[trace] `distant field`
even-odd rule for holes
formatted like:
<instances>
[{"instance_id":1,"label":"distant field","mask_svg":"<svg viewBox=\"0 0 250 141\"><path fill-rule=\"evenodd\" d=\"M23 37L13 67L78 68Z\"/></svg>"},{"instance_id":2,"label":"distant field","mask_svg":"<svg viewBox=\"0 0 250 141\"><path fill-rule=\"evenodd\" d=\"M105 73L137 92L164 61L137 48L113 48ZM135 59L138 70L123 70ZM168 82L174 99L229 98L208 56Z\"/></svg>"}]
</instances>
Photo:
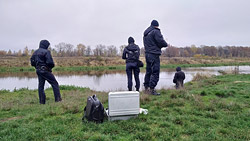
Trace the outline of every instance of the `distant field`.
<instances>
[{"instance_id":1,"label":"distant field","mask_svg":"<svg viewBox=\"0 0 250 141\"><path fill-rule=\"evenodd\" d=\"M121 59L121 57L54 57L54 60L56 67L52 70L57 71L75 71L96 70L124 70L125 68L125 60ZM187 67L191 67L214 66L237 65L250 65L250 59L248 58L229 58L207 57L199 58L191 57L184 58L178 57L169 58L165 57L161 57L161 67L166 68L175 68L176 66ZM0 72L9 72L30 71L34 71L34 68L30 66L29 57L0 57ZM145 64L145 59L146 58L142 57L140 58Z\"/></svg>"},{"instance_id":2,"label":"distant field","mask_svg":"<svg viewBox=\"0 0 250 141\"><path fill-rule=\"evenodd\" d=\"M196 76L194 81L185 84L185 89L181 90L175 90L171 89L165 90L160 90L162 96L153 96L141 93L140 99L141 107L149 110L148 115L140 115L135 119L131 119L127 121L120 121L110 122L106 120L101 124L90 123L81 121L83 114L83 109L86 104L86 98L90 95L96 94L106 108L108 104L108 100L107 93L99 92L95 92L85 88L70 86L60 86L61 90L63 102L59 103L54 103L53 93L51 88L46 90L47 97L47 101L46 105L39 105L37 90L31 90L23 89L10 92L4 90L0 91L0 141L11 140L108 140L201 140L250 140L250 97L249 93L250 89L250 75L243 75L223 75L214 77Z\"/></svg>"}]
</instances>

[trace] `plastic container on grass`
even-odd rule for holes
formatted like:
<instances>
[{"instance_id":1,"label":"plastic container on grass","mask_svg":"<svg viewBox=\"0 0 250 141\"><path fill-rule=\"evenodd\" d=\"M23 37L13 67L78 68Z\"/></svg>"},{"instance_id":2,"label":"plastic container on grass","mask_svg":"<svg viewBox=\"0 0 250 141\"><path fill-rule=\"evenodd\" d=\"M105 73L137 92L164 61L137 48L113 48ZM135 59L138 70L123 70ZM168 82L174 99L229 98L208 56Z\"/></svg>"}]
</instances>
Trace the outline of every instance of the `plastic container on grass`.
<instances>
[{"instance_id":1,"label":"plastic container on grass","mask_svg":"<svg viewBox=\"0 0 250 141\"><path fill-rule=\"evenodd\" d=\"M121 92L110 92L108 95L108 109L106 113L107 113L108 119L109 121L118 120L126 120L132 118L137 117L140 111L140 93L136 91L123 91Z\"/></svg>"}]
</instances>

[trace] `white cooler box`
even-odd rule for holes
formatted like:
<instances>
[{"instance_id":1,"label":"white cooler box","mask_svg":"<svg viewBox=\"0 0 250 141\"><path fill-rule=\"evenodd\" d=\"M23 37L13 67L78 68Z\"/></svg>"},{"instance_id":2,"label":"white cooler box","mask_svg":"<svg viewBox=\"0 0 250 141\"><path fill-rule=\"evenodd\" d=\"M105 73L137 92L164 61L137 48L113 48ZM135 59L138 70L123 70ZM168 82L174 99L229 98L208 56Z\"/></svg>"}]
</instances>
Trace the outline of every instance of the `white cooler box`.
<instances>
[{"instance_id":1,"label":"white cooler box","mask_svg":"<svg viewBox=\"0 0 250 141\"><path fill-rule=\"evenodd\" d=\"M130 118L135 117L139 114L140 108L140 93L136 91L125 91L121 92L110 92L108 96L108 110L107 114L109 121L118 120L126 120Z\"/></svg>"}]
</instances>

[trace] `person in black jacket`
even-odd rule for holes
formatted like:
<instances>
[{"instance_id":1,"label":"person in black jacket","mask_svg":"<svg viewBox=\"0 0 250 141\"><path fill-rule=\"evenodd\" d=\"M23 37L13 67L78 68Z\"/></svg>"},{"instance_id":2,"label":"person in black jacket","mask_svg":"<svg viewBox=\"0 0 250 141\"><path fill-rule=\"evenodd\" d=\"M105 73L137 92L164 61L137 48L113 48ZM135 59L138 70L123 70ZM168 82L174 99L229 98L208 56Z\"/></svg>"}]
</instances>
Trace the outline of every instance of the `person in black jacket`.
<instances>
[{"instance_id":1,"label":"person in black jacket","mask_svg":"<svg viewBox=\"0 0 250 141\"><path fill-rule=\"evenodd\" d=\"M40 42L39 49L38 49L35 51L30 59L31 63L31 65L35 67L39 82L38 86L39 98L40 104L45 104L46 100L46 96L44 91L44 87L45 81L46 80L50 83L53 89L55 100L55 102L58 102L62 100L61 97L59 87L59 85L57 81L52 73L52 68L54 67L54 63L50 52L51 51L47 50L50 45L49 41L45 40L41 40Z\"/></svg>"},{"instance_id":2,"label":"person in black jacket","mask_svg":"<svg viewBox=\"0 0 250 141\"><path fill-rule=\"evenodd\" d=\"M184 87L183 84L185 78L185 74L182 70L181 72L181 67L177 67L176 69L177 73L176 71L173 81L173 83L177 84L176 85L175 87L177 88L175 89L179 89Z\"/></svg>"},{"instance_id":3,"label":"person in black jacket","mask_svg":"<svg viewBox=\"0 0 250 141\"><path fill-rule=\"evenodd\" d=\"M144 33L143 38L144 45L145 49L146 67L146 72L144 80L144 86L147 93L149 92L150 93L153 95L161 95L155 91L155 88L159 80L160 66L160 62L161 48L165 47L169 46L168 45L164 39L159 28L159 23L155 20L154 19L151 23L150 27L147 28Z\"/></svg>"},{"instance_id":4,"label":"person in black jacket","mask_svg":"<svg viewBox=\"0 0 250 141\"><path fill-rule=\"evenodd\" d=\"M139 91L140 86L140 82L139 77L140 70L137 64L137 63L139 59L140 54L140 50L139 46L134 43L135 42L133 38L131 37L129 37L128 40L129 45L124 48L123 52L122 59L126 59L126 70L128 81L128 90L131 91L132 91L132 71L133 71L136 84L135 87L137 92L138 91Z\"/></svg>"}]
</instances>

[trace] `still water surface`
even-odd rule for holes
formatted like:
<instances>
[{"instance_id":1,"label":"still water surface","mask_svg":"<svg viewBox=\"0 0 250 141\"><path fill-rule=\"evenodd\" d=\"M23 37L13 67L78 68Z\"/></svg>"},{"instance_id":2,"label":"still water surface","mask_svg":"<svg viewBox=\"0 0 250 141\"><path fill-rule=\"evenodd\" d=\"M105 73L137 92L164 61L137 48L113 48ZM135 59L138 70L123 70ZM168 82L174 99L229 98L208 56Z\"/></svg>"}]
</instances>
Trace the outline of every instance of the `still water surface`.
<instances>
[{"instance_id":1,"label":"still water surface","mask_svg":"<svg viewBox=\"0 0 250 141\"><path fill-rule=\"evenodd\" d=\"M89 72L80 72L54 73L56 78L60 85L73 85L83 87L88 87L93 90L100 91L104 91L109 92L107 91L127 90L127 77L125 71L102 71L104 72L96 71L91 71ZM0 74L0 90L2 89L11 90L23 88L33 89L37 89L38 84L38 80L35 72L29 72L24 73L4 73ZM186 76L185 82L191 81L193 77L196 73L219 75L219 70L227 71L231 71L236 68L233 66L222 66L220 67L206 67L188 68L184 68L183 71L185 72ZM174 86L172 81L175 73L175 69L161 69L160 78L156 89L167 88L173 88ZM250 66L239 66L239 73L243 73L248 74L250 73ZM140 74L141 87L142 89L145 73L145 69ZM47 88L51 86L46 82L45 87ZM133 81L133 87L135 84L133 79Z\"/></svg>"}]
</instances>

